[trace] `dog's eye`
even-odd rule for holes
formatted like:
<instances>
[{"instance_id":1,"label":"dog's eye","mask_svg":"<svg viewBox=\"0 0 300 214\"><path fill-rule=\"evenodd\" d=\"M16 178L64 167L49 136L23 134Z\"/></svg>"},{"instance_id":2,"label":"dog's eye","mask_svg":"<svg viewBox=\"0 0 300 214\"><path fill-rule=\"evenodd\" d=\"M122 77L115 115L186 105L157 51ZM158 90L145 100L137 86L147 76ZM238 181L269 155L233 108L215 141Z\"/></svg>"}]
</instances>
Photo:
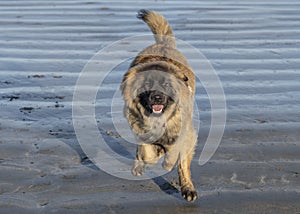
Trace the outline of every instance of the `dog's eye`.
<instances>
[{"instance_id":1,"label":"dog's eye","mask_svg":"<svg viewBox=\"0 0 300 214\"><path fill-rule=\"evenodd\" d=\"M171 87L171 84L167 82L165 82L165 84L164 82L162 86L165 88Z\"/></svg>"}]
</instances>

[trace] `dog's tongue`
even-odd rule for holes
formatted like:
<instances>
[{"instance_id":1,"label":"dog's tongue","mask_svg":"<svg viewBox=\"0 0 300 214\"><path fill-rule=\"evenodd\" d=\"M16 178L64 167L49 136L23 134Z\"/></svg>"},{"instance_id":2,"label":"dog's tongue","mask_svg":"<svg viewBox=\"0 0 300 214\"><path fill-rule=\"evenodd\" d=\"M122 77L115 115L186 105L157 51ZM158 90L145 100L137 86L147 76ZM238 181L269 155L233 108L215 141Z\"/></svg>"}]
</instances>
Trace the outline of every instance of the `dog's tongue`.
<instances>
[{"instance_id":1,"label":"dog's tongue","mask_svg":"<svg viewBox=\"0 0 300 214\"><path fill-rule=\"evenodd\" d=\"M164 107L163 105L152 105L152 109L154 113L161 113Z\"/></svg>"}]
</instances>

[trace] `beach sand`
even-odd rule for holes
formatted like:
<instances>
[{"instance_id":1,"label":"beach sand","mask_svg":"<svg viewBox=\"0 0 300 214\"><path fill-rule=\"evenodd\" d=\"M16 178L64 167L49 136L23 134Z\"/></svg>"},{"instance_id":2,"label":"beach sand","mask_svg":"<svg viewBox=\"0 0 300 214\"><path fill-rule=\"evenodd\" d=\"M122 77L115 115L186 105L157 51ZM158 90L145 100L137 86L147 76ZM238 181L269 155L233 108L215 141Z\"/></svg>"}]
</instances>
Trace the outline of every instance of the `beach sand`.
<instances>
[{"instance_id":1,"label":"beach sand","mask_svg":"<svg viewBox=\"0 0 300 214\"><path fill-rule=\"evenodd\" d=\"M300 83L300 2L294 0L258 1L174 1L87 1L81 0L49 1L27 0L21 1L1 0L0 5L0 149L0 213L279 213L300 213ZM199 166L198 160L209 132L211 120L211 111L208 97L202 85L197 83L196 103L200 111L200 127L198 144L192 164L192 176L200 198L194 204L182 200L179 189L176 170L156 178L135 181L112 176L91 162L83 151L73 128L72 113L73 94L77 80L86 63L100 50L113 42L131 36L150 33L145 24L135 18L136 12L141 8L157 10L165 15L171 24L177 37L195 47L204 54L213 66L221 81L226 96L227 110L227 121L224 135L217 151L205 165ZM96 117L99 129L107 144L118 154L132 158L135 151L134 145L128 145L113 128L110 118L110 99L118 89L123 74L126 70L126 62L113 72L96 97ZM119 50L123 54L127 54L125 50Z\"/></svg>"}]
</instances>

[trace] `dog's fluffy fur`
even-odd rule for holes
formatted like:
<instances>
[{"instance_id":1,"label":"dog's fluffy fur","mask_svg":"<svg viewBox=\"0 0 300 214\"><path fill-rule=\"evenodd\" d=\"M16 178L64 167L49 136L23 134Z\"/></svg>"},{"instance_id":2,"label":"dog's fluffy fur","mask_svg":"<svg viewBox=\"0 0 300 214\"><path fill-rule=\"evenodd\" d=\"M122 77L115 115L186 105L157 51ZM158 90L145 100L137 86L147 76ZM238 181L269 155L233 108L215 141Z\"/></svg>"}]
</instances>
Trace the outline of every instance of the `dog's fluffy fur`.
<instances>
[{"instance_id":1,"label":"dog's fluffy fur","mask_svg":"<svg viewBox=\"0 0 300 214\"><path fill-rule=\"evenodd\" d=\"M166 19L161 15L152 11L140 10L137 17L147 23L154 35L156 43L141 51L131 64L129 69L124 76L121 87L125 103L124 109L124 113L134 134L136 135L139 142L137 150L136 159L132 171L133 175L138 176L142 175L145 169L146 164L154 164L164 155L163 167L168 171L172 170L174 166L178 165L178 172L182 195L187 201L193 201L197 199L197 194L191 179L190 166L197 139L196 133L193 127L192 120L195 86L195 79L194 74L186 59L176 48L175 38L172 30Z\"/></svg>"}]
</instances>

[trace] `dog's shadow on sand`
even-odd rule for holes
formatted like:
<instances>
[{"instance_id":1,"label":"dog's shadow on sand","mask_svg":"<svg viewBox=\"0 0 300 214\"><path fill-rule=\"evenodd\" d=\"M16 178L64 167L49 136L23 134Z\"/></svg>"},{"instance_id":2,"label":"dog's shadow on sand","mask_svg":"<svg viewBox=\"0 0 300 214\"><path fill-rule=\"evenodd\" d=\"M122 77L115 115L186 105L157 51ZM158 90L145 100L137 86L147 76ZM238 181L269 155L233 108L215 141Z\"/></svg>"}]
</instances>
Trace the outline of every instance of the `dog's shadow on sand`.
<instances>
[{"instance_id":1,"label":"dog's shadow on sand","mask_svg":"<svg viewBox=\"0 0 300 214\"><path fill-rule=\"evenodd\" d=\"M160 176L150 179L159 187L161 191L168 195L170 195L178 199L181 199L180 194L180 192L175 185L174 185L163 177L161 176ZM84 155L80 158L82 158L81 164L86 166L94 170L100 171L100 169L86 156Z\"/></svg>"},{"instance_id":2,"label":"dog's shadow on sand","mask_svg":"<svg viewBox=\"0 0 300 214\"><path fill-rule=\"evenodd\" d=\"M161 176L153 178L152 179L152 180L161 190L162 191L167 194L170 195L171 195L176 198L181 199L180 195L180 191L172 184L164 178Z\"/></svg>"},{"instance_id":3,"label":"dog's shadow on sand","mask_svg":"<svg viewBox=\"0 0 300 214\"><path fill-rule=\"evenodd\" d=\"M175 185L174 185L163 177L161 176L160 176L150 179L159 187L161 191L168 195L170 195L178 199L181 199L180 194L180 192ZM86 166L94 170L100 170L87 156L83 155L82 154L81 161L82 159L81 164Z\"/></svg>"},{"instance_id":4,"label":"dog's shadow on sand","mask_svg":"<svg viewBox=\"0 0 300 214\"><path fill-rule=\"evenodd\" d=\"M160 189L160 190L166 194L170 195L178 199L181 199L180 195L180 191L178 190L176 186L175 186L167 180L161 176L159 176L151 179ZM91 162L87 156L84 156L83 155L81 164L86 166L94 170L100 170L92 161Z\"/></svg>"},{"instance_id":5,"label":"dog's shadow on sand","mask_svg":"<svg viewBox=\"0 0 300 214\"><path fill-rule=\"evenodd\" d=\"M170 182L163 177L162 176L158 176L151 179L160 189L161 191L178 199L181 199L180 192L177 187L176 183L175 185ZM69 143L65 143L71 147L71 148L77 152L81 160L81 164L86 167L90 168L97 171L101 171L101 170L98 166L94 164L84 152L79 144L72 142L74 143ZM134 156L131 155L128 151L128 149L123 147L119 144L117 146L117 150L127 157L133 160L134 160ZM105 133L103 138L107 138L104 140L108 140L112 144L114 140L109 136L105 136ZM61 136L62 134L61 133L57 133L56 137L63 137ZM100 132L104 133L103 129Z\"/></svg>"}]
</instances>

